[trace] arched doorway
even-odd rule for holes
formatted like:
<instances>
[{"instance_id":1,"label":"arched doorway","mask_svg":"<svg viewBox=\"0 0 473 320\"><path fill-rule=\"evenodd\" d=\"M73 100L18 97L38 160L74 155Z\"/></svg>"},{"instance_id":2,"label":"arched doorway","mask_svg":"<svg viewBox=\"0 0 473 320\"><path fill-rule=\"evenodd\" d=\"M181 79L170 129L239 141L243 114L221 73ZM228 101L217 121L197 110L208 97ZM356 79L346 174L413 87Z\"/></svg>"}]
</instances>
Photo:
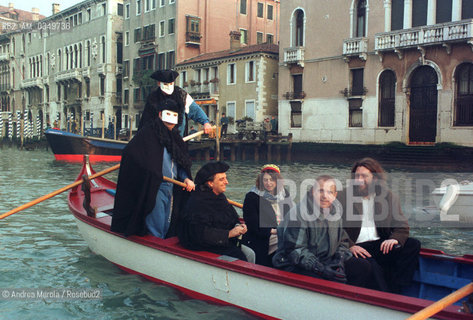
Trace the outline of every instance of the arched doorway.
<instances>
[{"instance_id":1,"label":"arched doorway","mask_svg":"<svg viewBox=\"0 0 473 320\"><path fill-rule=\"evenodd\" d=\"M437 88L438 78L434 69L428 66L421 66L414 71L411 78L409 128L409 142L414 143L435 142L436 138L437 124Z\"/></svg>"}]
</instances>

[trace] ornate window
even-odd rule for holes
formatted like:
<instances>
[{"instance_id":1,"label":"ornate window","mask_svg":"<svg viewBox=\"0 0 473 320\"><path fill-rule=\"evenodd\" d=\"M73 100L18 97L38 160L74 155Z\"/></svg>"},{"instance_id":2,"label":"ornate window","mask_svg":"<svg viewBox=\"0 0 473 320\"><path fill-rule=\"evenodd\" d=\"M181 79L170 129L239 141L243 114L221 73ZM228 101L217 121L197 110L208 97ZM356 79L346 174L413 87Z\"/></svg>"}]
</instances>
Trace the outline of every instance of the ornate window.
<instances>
[{"instance_id":1,"label":"ornate window","mask_svg":"<svg viewBox=\"0 0 473 320\"><path fill-rule=\"evenodd\" d=\"M356 32L355 36L358 37L365 37L366 35L366 0L360 0L357 5L356 22L356 29L355 27Z\"/></svg>"},{"instance_id":2,"label":"ornate window","mask_svg":"<svg viewBox=\"0 0 473 320\"><path fill-rule=\"evenodd\" d=\"M455 105L454 126L473 126L473 63L465 63L459 66L455 76L456 84L456 101Z\"/></svg>"},{"instance_id":3,"label":"ornate window","mask_svg":"<svg viewBox=\"0 0 473 320\"><path fill-rule=\"evenodd\" d=\"M396 77L393 71L387 70L381 74L379 82L379 102L378 123L380 127L390 127L394 126L395 121L395 99Z\"/></svg>"},{"instance_id":4,"label":"ornate window","mask_svg":"<svg viewBox=\"0 0 473 320\"><path fill-rule=\"evenodd\" d=\"M304 13L302 9L297 9L294 13L292 25L293 29L292 46L297 47L304 46L305 30L304 25L305 27L305 17Z\"/></svg>"}]
</instances>

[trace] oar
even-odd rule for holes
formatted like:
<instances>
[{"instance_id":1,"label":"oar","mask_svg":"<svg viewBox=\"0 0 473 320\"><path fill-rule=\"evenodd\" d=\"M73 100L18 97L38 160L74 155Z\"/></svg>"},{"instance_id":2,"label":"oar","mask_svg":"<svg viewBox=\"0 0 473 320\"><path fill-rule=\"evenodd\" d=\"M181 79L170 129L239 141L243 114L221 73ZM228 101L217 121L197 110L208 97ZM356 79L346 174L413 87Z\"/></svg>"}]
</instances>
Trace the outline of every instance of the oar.
<instances>
[{"instance_id":1,"label":"oar","mask_svg":"<svg viewBox=\"0 0 473 320\"><path fill-rule=\"evenodd\" d=\"M461 288L429 306L419 311L405 320L423 320L428 318L432 316L441 311L448 306L456 302L469 294L473 293L473 283L470 283L465 286Z\"/></svg>"},{"instance_id":2,"label":"oar","mask_svg":"<svg viewBox=\"0 0 473 320\"><path fill-rule=\"evenodd\" d=\"M82 179L75 182L57 190L50 193L27 203L23 205L5 213L0 216L0 220L11 215L28 208L41 202L57 195L75 187L83 183ZM115 165L109 168L99 172L89 177L90 181L91 180L116 170L120 168L120 164ZM203 134L205 132L202 130L187 136L182 139L185 141L187 141L196 137Z\"/></svg>"},{"instance_id":3,"label":"oar","mask_svg":"<svg viewBox=\"0 0 473 320\"><path fill-rule=\"evenodd\" d=\"M170 182L177 185L185 188L186 186L186 184L180 181L164 176L163 175L163 180ZM243 205L240 203L227 199L227 200L230 204L240 208L243 208Z\"/></svg>"},{"instance_id":4,"label":"oar","mask_svg":"<svg viewBox=\"0 0 473 320\"><path fill-rule=\"evenodd\" d=\"M1 215L0 216L0 220L11 215L28 208L50 198L51 198L59 194L77 186L81 184L83 181L82 179L75 182L57 190L50 193L34 200L12 210ZM93 179L101 176L118 169L120 167L120 163L116 165L109 168L94 174L88 178Z\"/></svg>"}]
</instances>

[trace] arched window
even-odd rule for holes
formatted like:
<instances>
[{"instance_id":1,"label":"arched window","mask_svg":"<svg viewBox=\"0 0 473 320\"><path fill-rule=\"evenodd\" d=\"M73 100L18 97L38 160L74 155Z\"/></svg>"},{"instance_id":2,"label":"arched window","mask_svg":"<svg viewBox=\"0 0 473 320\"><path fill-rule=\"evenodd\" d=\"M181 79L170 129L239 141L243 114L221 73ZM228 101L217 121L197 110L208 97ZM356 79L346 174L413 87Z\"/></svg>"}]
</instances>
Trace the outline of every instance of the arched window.
<instances>
[{"instance_id":1,"label":"arched window","mask_svg":"<svg viewBox=\"0 0 473 320\"><path fill-rule=\"evenodd\" d=\"M82 43L80 43L79 46L79 68L82 68Z\"/></svg>"},{"instance_id":2,"label":"arched window","mask_svg":"<svg viewBox=\"0 0 473 320\"><path fill-rule=\"evenodd\" d=\"M464 63L459 66L456 72L455 78L456 82L456 97L454 121L454 125L459 126L473 126L473 63Z\"/></svg>"},{"instance_id":3,"label":"arched window","mask_svg":"<svg viewBox=\"0 0 473 320\"><path fill-rule=\"evenodd\" d=\"M393 71L387 70L381 74L379 82L379 102L378 123L380 127L390 127L394 126L395 121L395 99L396 77Z\"/></svg>"},{"instance_id":4,"label":"arched window","mask_svg":"<svg viewBox=\"0 0 473 320\"><path fill-rule=\"evenodd\" d=\"M102 63L105 63L106 61L106 56L105 47L106 49L105 37L103 37L101 38L102 50Z\"/></svg>"},{"instance_id":5,"label":"arched window","mask_svg":"<svg viewBox=\"0 0 473 320\"><path fill-rule=\"evenodd\" d=\"M78 66L78 49L77 45L78 44L74 45L74 68L77 68Z\"/></svg>"},{"instance_id":6,"label":"arched window","mask_svg":"<svg viewBox=\"0 0 473 320\"><path fill-rule=\"evenodd\" d=\"M90 66L91 64L91 46L90 41L87 41L86 45L87 57L87 66Z\"/></svg>"},{"instance_id":7,"label":"arched window","mask_svg":"<svg viewBox=\"0 0 473 320\"><path fill-rule=\"evenodd\" d=\"M298 9L294 12L293 23L293 46L296 47L304 46L304 21L305 19L303 10L299 9Z\"/></svg>"},{"instance_id":8,"label":"arched window","mask_svg":"<svg viewBox=\"0 0 473 320\"><path fill-rule=\"evenodd\" d=\"M65 60L66 64L65 67L67 71L69 68L69 50L66 46L65 53Z\"/></svg>"},{"instance_id":9,"label":"arched window","mask_svg":"<svg viewBox=\"0 0 473 320\"><path fill-rule=\"evenodd\" d=\"M58 58L58 71L62 71L62 53L60 49L59 48L57 56Z\"/></svg>"},{"instance_id":10,"label":"arched window","mask_svg":"<svg viewBox=\"0 0 473 320\"><path fill-rule=\"evenodd\" d=\"M366 0L359 0L357 5L356 14L356 29L355 27L356 32L355 36L358 37L365 37L366 35Z\"/></svg>"},{"instance_id":11,"label":"arched window","mask_svg":"<svg viewBox=\"0 0 473 320\"><path fill-rule=\"evenodd\" d=\"M73 57L73 52L72 47L68 47L67 50L68 54L69 53L66 59L67 61L66 60L67 68L68 70L72 68L73 64L72 65Z\"/></svg>"}]
</instances>

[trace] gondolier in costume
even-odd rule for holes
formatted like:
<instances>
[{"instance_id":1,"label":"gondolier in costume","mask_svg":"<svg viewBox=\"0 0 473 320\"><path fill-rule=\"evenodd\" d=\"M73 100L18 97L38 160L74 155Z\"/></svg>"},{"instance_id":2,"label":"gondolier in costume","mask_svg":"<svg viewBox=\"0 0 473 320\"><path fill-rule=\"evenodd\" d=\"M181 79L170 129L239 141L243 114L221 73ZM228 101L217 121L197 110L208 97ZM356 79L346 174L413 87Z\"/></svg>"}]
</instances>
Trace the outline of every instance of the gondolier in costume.
<instances>
[{"instance_id":1,"label":"gondolier in costume","mask_svg":"<svg viewBox=\"0 0 473 320\"><path fill-rule=\"evenodd\" d=\"M150 77L158 82L158 89L151 92L147 99L146 103L138 128L138 130L142 128L147 123L154 120L157 117L159 106L165 99L172 99L177 103L180 109L186 111L179 114L179 123L178 127L181 135L187 135L187 117L203 125L204 127L204 133L209 134L212 130L207 114L198 106L190 95L184 90L174 84L175 80L179 74L177 71L171 70L156 70Z\"/></svg>"},{"instance_id":2,"label":"gondolier in costume","mask_svg":"<svg viewBox=\"0 0 473 320\"><path fill-rule=\"evenodd\" d=\"M196 191L192 193L188 202L183 216L183 220L178 227L178 234L181 244L185 247L192 250L197 250L208 251L237 258L243 260L253 262L255 257L254 252L248 247L239 245L239 237L247 232L247 228L245 224L240 224L239 217L236 211L228 201L224 193L228 183L225 172L230 168L225 162L210 162L206 164L197 172L195 181L196 185Z\"/></svg>"},{"instance_id":3,"label":"gondolier in costume","mask_svg":"<svg viewBox=\"0 0 473 320\"><path fill-rule=\"evenodd\" d=\"M173 183L163 181L163 176L180 180L187 184L186 190L191 192L195 187L190 175L191 162L186 145L179 133L177 126L179 117L184 111L182 105L176 104L174 100L166 99L156 105L157 116L148 121L144 125L127 145L123 151L117 185L111 230L117 232L122 233L126 236L135 235L144 235L149 233L161 238L165 238L170 223L171 205L173 194L175 203L182 203L177 199L180 195L176 192L182 188L175 188L173 193ZM177 212L179 206L173 206L173 214Z\"/></svg>"}]
</instances>

